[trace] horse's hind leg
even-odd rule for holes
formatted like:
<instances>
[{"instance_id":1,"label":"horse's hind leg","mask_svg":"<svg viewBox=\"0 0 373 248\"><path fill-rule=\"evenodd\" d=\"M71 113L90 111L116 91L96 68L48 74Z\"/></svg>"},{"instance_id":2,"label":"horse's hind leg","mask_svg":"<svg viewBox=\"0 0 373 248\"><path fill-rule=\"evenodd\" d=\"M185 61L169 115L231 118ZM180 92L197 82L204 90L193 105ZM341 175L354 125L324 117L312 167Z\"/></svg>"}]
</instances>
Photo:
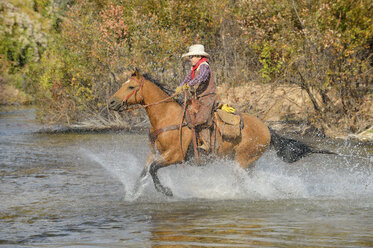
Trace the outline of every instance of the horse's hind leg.
<instances>
[{"instance_id":1,"label":"horse's hind leg","mask_svg":"<svg viewBox=\"0 0 373 248\"><path fill-rule=\"evenodd\" d=\"M153 162L150 166L149 170L150 174L152 177L156 190L162 193L167 196L172 197L173 195L172 190L167 187L162 185L158 177L157 173L161 166L155 162Z\"/></svg>"}]
</instances>

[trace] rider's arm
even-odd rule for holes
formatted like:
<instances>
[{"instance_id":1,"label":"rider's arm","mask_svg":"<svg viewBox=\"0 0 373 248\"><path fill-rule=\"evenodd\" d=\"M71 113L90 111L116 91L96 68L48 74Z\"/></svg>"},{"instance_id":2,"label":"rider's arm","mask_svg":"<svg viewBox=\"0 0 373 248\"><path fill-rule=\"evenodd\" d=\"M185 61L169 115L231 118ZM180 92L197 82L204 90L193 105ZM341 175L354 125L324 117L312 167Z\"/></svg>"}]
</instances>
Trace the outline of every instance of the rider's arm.
<instances>
[{"instance_id":1,"label":"rider's arm","mask_svg":"<svg viewBox=\"0 0 373 248\"><path fill-rule=\"evenodd\" d=\"M179 85L180 86L182 86L187 83L191 80L191 73L187 73L186 77L185 78Z\"/></svg>"},{"instance_id":2,"label":"rider's arm","mask_svg":"<svg viewBox=\"0 0 373 248\"><path fill-rule=\"evenodd\" d=\"M210 75L210 70L209 65L205 64L201 64L199 68L199 74L189 81L188 84L189 86L193 86L197 85L197 86L202 82L203 82L207 81ZM190 77L191 79L191 76Z\"/></svg>"}]
</instances>

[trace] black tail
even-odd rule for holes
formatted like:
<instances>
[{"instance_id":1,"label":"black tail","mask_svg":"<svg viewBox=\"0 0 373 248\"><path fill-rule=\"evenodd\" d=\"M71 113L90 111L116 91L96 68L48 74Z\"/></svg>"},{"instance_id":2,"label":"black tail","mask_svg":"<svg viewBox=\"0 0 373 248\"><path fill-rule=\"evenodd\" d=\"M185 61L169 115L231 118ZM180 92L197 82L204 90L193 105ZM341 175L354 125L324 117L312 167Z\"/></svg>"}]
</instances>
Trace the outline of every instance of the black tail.
<instances>
[{"instance_id":1,"label":"black tail","mask_svg":"<svg viewBox=\"0 0 373 248\"><path fill-rule=\"evenodd\" d=\"M315 150L311 147L303 142L283 137L277 134L273 130L269 128L271 135L271 144L275 149L277 152L277 156L281 157L285 162L292 163L297 161L301 158L306 156L307 155L312 153L329 154L336 154L336 153L326 150Z\"/></svg>"}]
</instances>

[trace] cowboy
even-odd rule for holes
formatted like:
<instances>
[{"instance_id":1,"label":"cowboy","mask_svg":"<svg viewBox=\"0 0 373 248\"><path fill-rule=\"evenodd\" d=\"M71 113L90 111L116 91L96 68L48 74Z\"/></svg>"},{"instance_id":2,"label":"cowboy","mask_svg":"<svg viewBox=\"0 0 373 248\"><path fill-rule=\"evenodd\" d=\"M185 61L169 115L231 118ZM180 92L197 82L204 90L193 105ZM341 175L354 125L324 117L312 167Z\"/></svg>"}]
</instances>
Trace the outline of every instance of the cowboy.
<instances>
[{"instance_id":1,"label":"cowboy","mask_svg":"<svg viewBox=\"0 0 373 248\"><path fill-rule=\"evenodd\" d=\"M189 47L189 52L182 55L182 58L188 57L192 65L190 73L187 74L185 78L176 89L176 94L180 93L184 89L189 89L193 100L197 102L198 109L193 112L190 103L187 107L186 118L188 125L195 127L197 133L202 144L198 147L204 149L207 153L210 149L210 129L212 125L212 113L216 95L216 87L214 83L211 70L208 59L211 56L205 52L203 44L196 44Z\"/></svg>"}]
</instances>

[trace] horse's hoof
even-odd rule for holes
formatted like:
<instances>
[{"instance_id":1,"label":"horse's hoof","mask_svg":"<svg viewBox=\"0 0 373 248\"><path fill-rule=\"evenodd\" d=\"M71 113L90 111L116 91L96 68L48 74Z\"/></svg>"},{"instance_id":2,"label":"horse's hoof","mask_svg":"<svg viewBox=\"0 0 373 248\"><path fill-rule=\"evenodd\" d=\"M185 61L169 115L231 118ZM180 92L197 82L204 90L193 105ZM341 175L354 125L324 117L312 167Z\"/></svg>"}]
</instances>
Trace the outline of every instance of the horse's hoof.
<instances>
[{"instance_id":1,"label":"horse's hoof","mask_svg":"<svg viewBox=\"0 0 373 248\"><path fill-rule=\"evenodd\" d=\"M163 186L158 186L156 189L163 194L168 197L173 197L173 194L170 188Z\"/></svg>"},{"instance_id":2,"label":"horse's hoof","mask_svg":"<svg viewBox=\"0 0 373 248\"><path fill-rule=\"evenodd\" d=\"M169 197L173 197L173 193L172 193L171 189L170 189L166 187L165 188L163 193L167 196Z\"/></svg>"}]
</instances>

